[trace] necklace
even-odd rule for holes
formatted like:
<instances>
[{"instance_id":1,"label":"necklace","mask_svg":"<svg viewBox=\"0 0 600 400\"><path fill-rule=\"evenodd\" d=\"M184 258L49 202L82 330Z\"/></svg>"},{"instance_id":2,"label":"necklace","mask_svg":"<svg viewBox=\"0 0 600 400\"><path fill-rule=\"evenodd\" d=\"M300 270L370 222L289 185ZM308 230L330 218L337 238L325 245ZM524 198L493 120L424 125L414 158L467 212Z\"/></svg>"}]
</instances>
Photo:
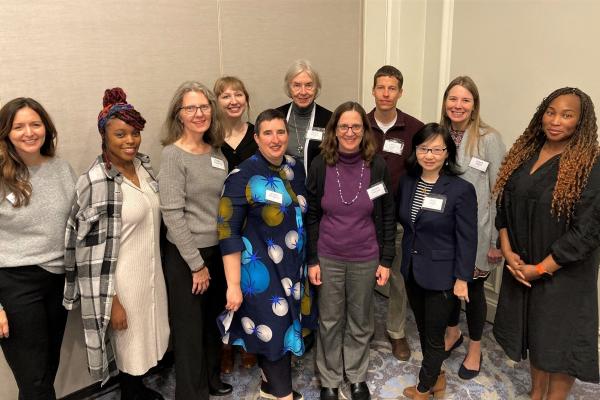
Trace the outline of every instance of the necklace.
<instances>
[{"instance_id":1,"label":"necklace","mask_svg":"<svg viewBox=\"0 0 600 400\"><path fill-rule=\"evenodd\" d=\"M298 130L297 127L295 118L295 114L293 110L291 112L293 120L294 129L297 142L297 149L299 154L302 155L303 153L304 148L303 144L300 143Z\"/></svg>"},{"instance_id":2,"label":"necklace","mask_svg":"<svg viewBox=\"0 0 600 400\"><path fill-rule=\"evenodd\" d=\"M340 174L336 163L335 167L337 184L338 184L338 190L339 196L343 204L348 205L352 205L357 199L361 191L362 187L362 181L365 167L365 163L363 160L361 168L361 173L360 177L358 190L356 194L352 200L351 201L347 201L343 198L341 185L340 178Z\"/></svg>"}]
</instances>

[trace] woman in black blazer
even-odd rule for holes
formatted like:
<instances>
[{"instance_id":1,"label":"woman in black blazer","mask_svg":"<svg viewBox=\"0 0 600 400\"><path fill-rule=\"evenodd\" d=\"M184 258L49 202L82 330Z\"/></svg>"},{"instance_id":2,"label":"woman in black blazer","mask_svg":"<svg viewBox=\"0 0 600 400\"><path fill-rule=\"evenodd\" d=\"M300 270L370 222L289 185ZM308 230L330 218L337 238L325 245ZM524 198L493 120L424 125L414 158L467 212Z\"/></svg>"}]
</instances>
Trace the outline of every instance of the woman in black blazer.
<instances>
[{"instance_id":1,"label":"woman in black blazer","mask_svg":"<svg viewBox=\"0 0 600 400\"><path fill-rule=\"evenodd\" d=\"M474 186L458 176L459 170L456 160L456 147L447 129L436 123L428 123L413 138L411 154L407 160L407 175L400 180L397 196L397 219L404 226L403 255L401 270L405 280L408 299L416 319L423 355L423 360L417 385L408 387L404 391L405 396L416 399L428 399L431 394L442 395L446 386L446 380L441 365L446 356L444 345L444 332L452 311L455 296L468 302L467 282L472 280L477 246L477 201Z\"/></svg>"}]
</instances>

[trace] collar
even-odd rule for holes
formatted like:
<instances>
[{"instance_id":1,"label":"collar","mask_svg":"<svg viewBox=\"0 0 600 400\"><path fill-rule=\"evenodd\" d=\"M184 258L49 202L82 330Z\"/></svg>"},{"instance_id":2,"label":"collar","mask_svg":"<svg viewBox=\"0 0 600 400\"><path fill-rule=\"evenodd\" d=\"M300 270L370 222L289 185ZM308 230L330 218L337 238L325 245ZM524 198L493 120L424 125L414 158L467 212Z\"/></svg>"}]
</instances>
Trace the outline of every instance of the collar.
<instances>
[{"instance_id":1,"label":"collar","mask_svg":"<svg viewBox=\"0 0 600 400\"><path fill-rule=\"evenodd\" d=\"M405 119L405 115L400 109L396 108L397 115L395 124L389 129L393 129L395 127L404 127L406 126ZM368 113L368 117L372 127L378 128L378 126L374 115L376 108L373 108L369 114Z\"/></svg>"},{"instance_id":2,"label":"collar","mask_svg":"<svg viewBox=\"0 0 600 400\"><path fill-rule=\"evenodd\" d=\"M110 169L106 169L106 164L103 159L102 155L98 155L96 162L100 165L104 174L110 179L114 180L118 183L121 183L123 181L123 177L121 173L112 164ZM142 153L138 152L133 162L137 169L141 165L148 170L149 169L145 167L150 164L150 160L149 156ZM153 174L151 172L150 175L154 178Z\"/></svg>"}]
</instances>

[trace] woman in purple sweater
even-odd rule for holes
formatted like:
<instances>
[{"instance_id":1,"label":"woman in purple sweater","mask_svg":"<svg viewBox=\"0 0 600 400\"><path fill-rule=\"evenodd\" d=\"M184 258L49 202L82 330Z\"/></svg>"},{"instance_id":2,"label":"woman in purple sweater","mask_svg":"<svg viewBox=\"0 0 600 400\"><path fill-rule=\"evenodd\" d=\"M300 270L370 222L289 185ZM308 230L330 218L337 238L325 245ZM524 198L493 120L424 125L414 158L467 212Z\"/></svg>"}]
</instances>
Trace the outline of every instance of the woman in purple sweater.
<instances>
[{"instance_id":1,"label":"woman in purple sweater","mask_svg":"<svg viewBox=\"0 0 600 400\"><path fill-rule=\"evenodd\" d=\"M351 384L352 400L370 399L370 392L365 382L369 359L369 345L374 329L372 293L375 284L385 285L394 255L395 222L394 217L394 204L389 174L383 159L376 154L376 144L365 112L359 103L345 102L336 109L327 126L320 154L312 161L307 181L309 210L307 216L309 277L312 284L320 287L318 299L319 315L319 338L317 348L317 365L321 379L321 399L338 399L338 388L346 374Z\"/></svg>"}]
</instances>

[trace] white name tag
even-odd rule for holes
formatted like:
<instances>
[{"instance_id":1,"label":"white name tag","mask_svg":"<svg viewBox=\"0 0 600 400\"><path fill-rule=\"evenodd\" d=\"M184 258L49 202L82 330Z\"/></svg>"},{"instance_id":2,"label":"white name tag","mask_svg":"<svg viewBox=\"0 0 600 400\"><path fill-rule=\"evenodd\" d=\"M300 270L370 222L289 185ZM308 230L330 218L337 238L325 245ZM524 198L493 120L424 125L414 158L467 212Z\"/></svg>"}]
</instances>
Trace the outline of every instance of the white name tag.
<instances>
[{"instance_id":1,"label":"white name tag","mask_svg":"<svg viewBox=\"0 0 600 400\"><path fill-rule=\"evenodd\" d=\"M445 202L445 198L429 195L431 196L427 196L423 199L422 208L425 209L435 211L443 211L444 204Z\"/></svg>"},{"instance_id":2,"label":"white name tag","mask_svg":"<svg viewBox=\"0 0 600 400\"><path fill-rule=\"evenodd\" d=\"M282 204L283 200L283 195L280 193L275 192L270 190L266 190L265 197L266 200L269 201L279 204Z\"/></svg>"},{"instance_id":3,"label":"white name tag","mask_svg":"<svg viewBox=\"0 0 600 400\"><path fill-rule=\"evenodd\" d=\"M322 141L323 133L322 131L314 130L314 129L307 132L306 137L307 139L312 140Z\"/></svg>"},{"instance_id":4,"label":"white name tag","mask_svg":"<svg viewBox=\"0 0 600 400\"><path fill-rule=\"evenodd\" d=\"M383 151L399 155L402 155L404 146L403 142L391 139L389 139L384 141Z\"/></svg>"},{"instance_id":5,"label":"white name tag","mask_svg":"<svg viewBox=\"0 0 600 400\"><path fill-rule=\"evenodd\" d=\"M475 157L472 157L468 167L470 167L474 168L482 172L486 171L489 165L489 162L480 159Z\"/></svg>"},{"instance_id":6,"label":"white name tag","mask_svg":"<svg viewBox=\"0 0 600 400\"><path fill-rule=\"evenodd\" d=\"M6 197L6 200L10 202L13 206L14 205L16 201L16 197L14 193L10 192Z\"/></svg>"},{"instance_id":7,"label":"white name tag","mask_svg":"<svg viewBox=\"0 0 600 400\"><path fill-rule=\"evenodd\" d=\"M382 196L387 193L387 190L384 183L383 182L379 182L367 189L367 193L370 199L373 200L377 198Z\"/></svg>"},{"instance_id":8,"label":"white name tag","mask_svg":"<svg viewBox=\"0 0 600 400\"><path fill-rule=\"evenodd\" d=\"M211 156L211 163L213 168L222 169L220 170L225 170L225 165L224 161L218 158L213 156L212 158Z\"/></svg>"}]
</instances>

